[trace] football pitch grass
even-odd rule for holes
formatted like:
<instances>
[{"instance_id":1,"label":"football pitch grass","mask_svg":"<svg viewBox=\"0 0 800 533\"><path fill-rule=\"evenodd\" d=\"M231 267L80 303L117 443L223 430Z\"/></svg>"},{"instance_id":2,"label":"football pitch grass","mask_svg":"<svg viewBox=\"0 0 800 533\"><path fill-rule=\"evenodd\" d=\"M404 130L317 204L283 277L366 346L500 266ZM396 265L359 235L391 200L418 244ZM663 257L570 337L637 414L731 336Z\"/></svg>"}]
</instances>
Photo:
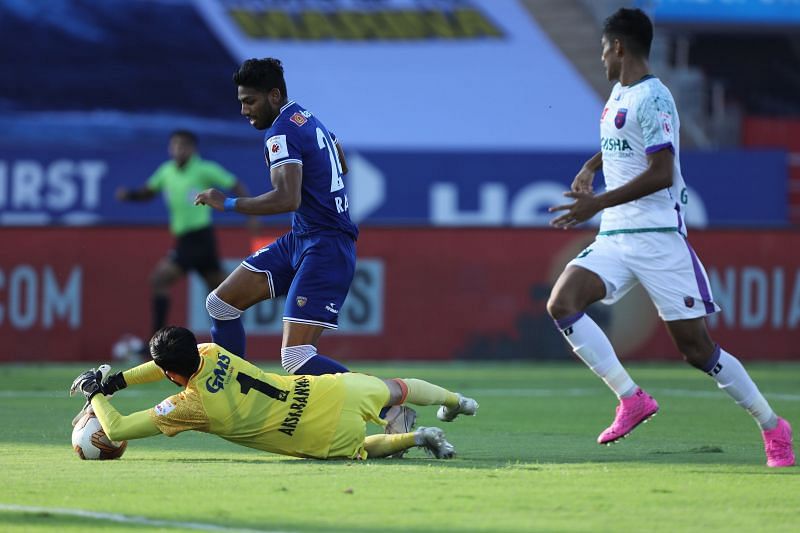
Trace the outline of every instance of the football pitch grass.
<instances>
[{"instance_id":1,"label":"football pitch grass","mask_svg":"<svg viewBox=\"0 0 800 533\"><path fill-rule=\"evenodd\" d=\"M443 427L459 456L451 461L429 459L417 448L401 460L323 461L294 459L242 448L210 435L190 432L171 438L161 436L130 442L125 455L118 461L81 461L70 447L70 421L83 402L66 394L72 379L89 365L0 365L3 430L0 439L0 531L224 531L405 531L798 531L800 527L800 468L767 469L759 429L707 376L684 365L629 365L633 378L660 401L661 413L620 443L610 447L596 445L595 436L612 421L616 398L580 363L528 364L499 362L492 364L355 364L351 367L383 377L418 377L477 398L481 405L477 416L444 423L435 419L435 407L419 408L417 424ZM777 412L800 428L800 364L748 364L751 373ZM177 389L166 382L121 390L112 401L124 414L150 407ZM279 367L262 365L271 372Z\"/></svg>"}]
</instances>

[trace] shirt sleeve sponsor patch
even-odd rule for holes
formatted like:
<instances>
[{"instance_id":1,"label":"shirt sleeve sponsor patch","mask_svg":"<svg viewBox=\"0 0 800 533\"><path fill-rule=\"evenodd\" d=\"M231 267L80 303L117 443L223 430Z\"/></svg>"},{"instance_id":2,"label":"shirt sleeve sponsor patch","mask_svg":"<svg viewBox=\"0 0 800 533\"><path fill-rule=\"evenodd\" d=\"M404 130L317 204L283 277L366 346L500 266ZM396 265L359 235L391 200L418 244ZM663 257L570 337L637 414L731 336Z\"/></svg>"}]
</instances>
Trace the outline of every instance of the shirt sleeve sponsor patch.
<instances>
[{"instance_id":1,"label":"shirt sleeve sponsor patch","mask_svg":"<svg viewBox=\"0 0 800 533\"><path fill-rule=\"evenodd\" d=\"M266 145L266 152L268 155L270 162L273 162L289 156L287 145L286 135L276 135L268 139Z\"/></svg>"},{"instance_id":2,"label":"shirt sleeve sponsor patch","mask_svg":"<svg viewBox=\"0 0 800 533\"><path fill-rule=\"evenodd\" d=\"M662 128L666 136L671 139L673 134L672 131L672 115L667 112L660 112L660 119L662 123Z\"/></svg>"},{"instance_id":3,"label":"shirt sleeve sponsor patch","mask_svg":"<svg viewBox=\"0 0 800 533\"><path fill-rule=\"evenodd\" d=\"M291 121L298 126L298 127L303 125L307 122L307 118L301 113L299 112L295 112L290 118Z\"/></svg>"},{"instance_id":4,"label":"shirt sleeve sponsor patch","mask_svg":"<svg viewBox=\"0 0 800 533\"><path fill-rule=\"evenodd\" d=\"M175 404L169 399L166 399L157 405L156 405L154 409L157 415L161 416L165 416L171 412L176 408Z\"/></svg>"}]
</instances>

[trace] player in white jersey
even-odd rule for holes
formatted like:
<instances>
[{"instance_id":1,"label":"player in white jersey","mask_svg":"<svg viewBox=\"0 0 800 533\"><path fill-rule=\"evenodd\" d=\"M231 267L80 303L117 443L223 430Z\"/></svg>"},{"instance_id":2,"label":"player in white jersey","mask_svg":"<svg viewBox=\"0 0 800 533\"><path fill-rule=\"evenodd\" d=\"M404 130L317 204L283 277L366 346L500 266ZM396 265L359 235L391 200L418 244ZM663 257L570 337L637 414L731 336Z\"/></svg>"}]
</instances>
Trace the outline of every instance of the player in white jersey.
<instances>
[{"instance_id":1,"label":"player in white jersey","mask_svg":"<svg viewBox=\"0 0 800 533\"><path fill-rule=\"evenodd\" d=\"M620 401L614 423L599 435L598 444L609 444L629 434L633 429L657 413L659 406L653 398L637 386L621 364L606 335L584 311L593 302L615 303L638 283L646 289L682 356L693 366L709 374L738 404L752 415L762 430L768 467L792 466L795 461L790 423L776 415L740 362L712 341L704 317L720 310L713 298L704 267L688 243L683 217L688 197L679 164L679 119L670 91L649 72L648 59L653 32L652 22L641 10L621 8L605 21L602 39L602 58L609 81L617 81L601 116L601 151L585 163L566 194L573 203L552 207L550 211L565 211L552 221L553 226L567 230L603 211L597 239L568 264L554 285L547 309L575 353L615 392ZM602 168L607 191L595 194L592 185L595 173Z\"/></svg>"}]
</instances>

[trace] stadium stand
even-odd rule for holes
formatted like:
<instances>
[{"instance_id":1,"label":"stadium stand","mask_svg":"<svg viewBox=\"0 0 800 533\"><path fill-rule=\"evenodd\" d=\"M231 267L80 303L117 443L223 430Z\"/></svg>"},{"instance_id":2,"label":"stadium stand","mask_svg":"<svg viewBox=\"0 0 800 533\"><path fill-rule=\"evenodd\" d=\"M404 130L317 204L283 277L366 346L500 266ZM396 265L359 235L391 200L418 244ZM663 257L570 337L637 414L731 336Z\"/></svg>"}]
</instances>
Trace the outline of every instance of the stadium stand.
<instances>
[{"instance_id":1,"label":"stadium stand","mask_svg":"<svg viewBox=\"0 0 800 533\"><path fill-rule=\"evenodd\" d=\"M797 20L713 18L715 2L697 19L673 8L692 3L598 0L437 0L414 2L203 0L57 0L44 4L10 0L0 4L0 45L16 54L0 57L0 63L16 80L0 88L0 224L12 243L0 271L0 331L15 343L2 358L51 357L48 346L63 341L65 360L108 349L123 333L146 333L129 325L134 316L147 317L146 272L171 244L161 233L168 217L159 202L134 207L114 201L116 187L141 185L163 159L165 139L173 128L197 131L201 154L232 170L254 193L268 187L260 137L241 117L229 75L243 58L273 54L285 61L290 94L320 116L342 140L348 154L351 215L363 227L357 281L341 316L342 331L325 342L353 357L479 358L486 356L561 357L568 356L543 309L555 271L584 245L593 228L568 238L547 230L549 206L559 203L579 165L597 148L597 119L611 87L600 68L599 27L604 17L620 5L639 5L653 13L659 29L651 64L675 94L682 120L682 162L691 200L687 224L702 231L695 242L718 253L719 263L710 265L712 281L736 311L715 325L744 346L769 333L778 347L773 355L786 356L792 350L795 261L779 244L800 220L800 172ZM634 356L661 356L671 348L636 301L627 312L642 333L622 348ZM258 351L273 351L281 328L279 301L245 316ZM191 278L174 306L175 319L200 331L207 327L203 285ZM252 247L236 214L218 215L224 257L233 265ZM418 352L402 316L434 321L448 315L447 332ZM107 313L119 303L109 297L121 267L131 271L129 283L115 295L131 303L122 314ZM750 266L724 248L728 237L760 251ZM464 296L464 286L475 279L484 311L468 317L442 309L473 309L475 295ZM422 260L437 281L413 285ZM441 298L424 317L418 307L432 292ZM266 219L266 233L278 233L288 219ZM413 241L414 257L388 244ZM109 325L101 334L88 326L98 319ZM486 257L469 252L485 240ZM143 250L125 243L150 242ZM605 315L606 323L622 320L616 315Z\"/></svg>"}]
</instances>

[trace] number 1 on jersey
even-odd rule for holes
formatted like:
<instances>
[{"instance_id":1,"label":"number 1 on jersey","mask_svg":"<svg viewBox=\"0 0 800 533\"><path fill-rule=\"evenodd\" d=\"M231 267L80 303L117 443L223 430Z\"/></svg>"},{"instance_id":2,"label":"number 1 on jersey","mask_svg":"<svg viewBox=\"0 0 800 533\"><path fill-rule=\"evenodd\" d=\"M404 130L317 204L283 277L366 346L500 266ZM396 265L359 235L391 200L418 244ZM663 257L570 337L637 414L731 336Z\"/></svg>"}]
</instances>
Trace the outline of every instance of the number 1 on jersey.
<instances>
[{"instance_id":1,"label":"number 1 on jersey","mask_svg":"<svg viewBox=\"0 0 800 533\"><path fill-rule=\"evenodd\" d=\"M320 149L327 149L331 166L331 185L330 192L334 192L344 188L344 183L342 179L342 169L338 154L323 131L319 127L316 128L316 132L318 143Z\"/></svg>"},{"instance_id":2,"label":"number 1 on jersey","mask_svg":"<svg viewBox=\"0 0 800 533\"><path fill-rule=\"evenodd\" d=\"M270 384L252 377L252 376L239 372L236 377L236 381L240 384L241 393L245 395L252 389L262 393L269 397L282 402L286 401L288 397L289 391L278 389Z\"/></svg>"}]
</instances>

